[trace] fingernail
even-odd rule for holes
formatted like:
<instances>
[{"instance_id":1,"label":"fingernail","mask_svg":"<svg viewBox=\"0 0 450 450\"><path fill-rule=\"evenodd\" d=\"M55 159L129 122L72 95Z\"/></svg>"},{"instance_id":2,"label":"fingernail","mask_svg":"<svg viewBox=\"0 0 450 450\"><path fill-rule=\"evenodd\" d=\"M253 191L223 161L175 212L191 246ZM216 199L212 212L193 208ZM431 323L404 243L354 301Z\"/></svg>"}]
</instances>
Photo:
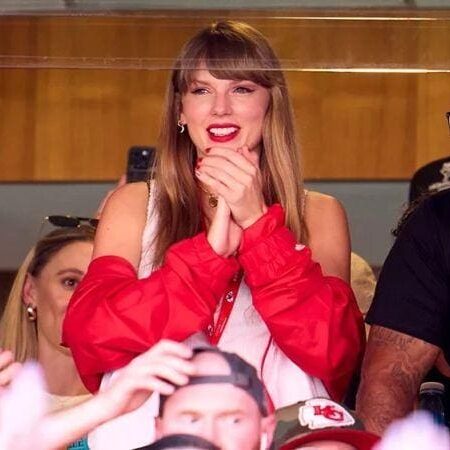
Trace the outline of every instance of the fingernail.
<instances>
[{"instance_id":1,"label":"fingernail","mask_svg":"<svg viewBox=\"0 0 450 450\"><path fill-rule=\"evenodd\" d=\"M202 176L201 172L200 172L197 170L195 170L195 174L197 177L201 177Z\"/></svg>"}]
</instances>

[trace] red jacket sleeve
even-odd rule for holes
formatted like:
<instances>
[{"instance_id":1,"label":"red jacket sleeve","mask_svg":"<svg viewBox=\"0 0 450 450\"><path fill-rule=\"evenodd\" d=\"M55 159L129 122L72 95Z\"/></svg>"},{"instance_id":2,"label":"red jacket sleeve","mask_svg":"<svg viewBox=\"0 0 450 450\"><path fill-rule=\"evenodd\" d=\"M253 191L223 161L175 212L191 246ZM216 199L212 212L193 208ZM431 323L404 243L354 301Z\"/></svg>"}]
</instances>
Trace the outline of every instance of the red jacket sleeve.
<instances>
[{"instance_id":1,"label":"red jacket sleeve","mask_svg":"<svg viewBox=\"0 0 450 450\"><path fill-rule=\"evenodd\" d=\"M229 280L240 267L234 258L222 258L212 250L203 233L193 238L184 240L172 246L167 253L163 266L144 279L139 280L132 265L124 259L116 256L103 256L92 261L84 278L77 288L70 301L63 324L63 343L70 347L82 380L90 391L97 391L103 373L119 368L163 338L168 338L181 341L197 331L205 329L211 322L214 309Z\"/></svg>"},{"instance_id":2,"label":"red jacket sleeve","mask_svg":"<svg viewBox=\"0 0 450 450\"><path fill-rule=\"evenodd\" d=\"M277 345L285 352L287 356L307 373L321 379L333 399L342 400L351 378L361 361L364 348L365 336L363 320L350 287L342 279L323 275L320 266L311 259L311 251L306 247L296 244L294 235L284 224L284 212L280 205L273 205L263 217L245 231L241 245L239 261L244 269L246 281L252 293L253 301L255 307L267 325Z\"/></svg>"}]
</instances>

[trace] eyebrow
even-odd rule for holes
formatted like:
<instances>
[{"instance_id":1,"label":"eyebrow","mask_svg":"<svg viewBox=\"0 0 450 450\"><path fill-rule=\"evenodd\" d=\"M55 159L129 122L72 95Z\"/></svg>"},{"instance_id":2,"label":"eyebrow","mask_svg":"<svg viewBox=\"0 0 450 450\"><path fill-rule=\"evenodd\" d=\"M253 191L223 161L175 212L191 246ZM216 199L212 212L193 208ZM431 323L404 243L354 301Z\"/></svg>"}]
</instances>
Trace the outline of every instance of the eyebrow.
<instances>
[{"instance_id":1,"label":"eyebrow","mask_svg":"<svg viewBox=\"0 0 450 450\"><path fill-rule=\"evenodd\" d=\"M195 83L204 84L210 85L211 84L206 81L198 78L193 78L192 80L191 78L191 83Z\"/></svg>"},{"instance_id":2,"label":"eyebrow","mask_svg":"<svg viewBox=\"0 0 450 450\"><path fill-rule=\"evenodd\" d=\"M204 80L196 78L195 78L191 80L190 83L191 84L195 83L200 84L211 86L212 85L208 82ZM229 80L233 83L238 84L243 82L247 82L256 85L258 85L259 84L251 80L244 79L242 80Z\"/></svg>"},{"instance_id":3,"label":"eyebrow","mask_svg":"<svg viewBox=\"0 0 450 450\"><path fill-rule=\"evenodd\" d=\"M78 275L83 276L84 274L84 272L76 268L66 268L68 269L63 269L58 271L56 274L57 275L62 275L68 273L74 274L72 273L74 273Z\"/></svg>"},{"instance_id":4,"label":"eyebrow","mask_svg":"<svg viewBox=\"0 0 450 450\"><path fill-rule=\"evenodd\" d=\"M229 410L219 414L219 416L237 415L238 414L246 416L244 415L246 415L244 411L240 409L236 409L234 410Z\"/></svg>"}]
</instances>

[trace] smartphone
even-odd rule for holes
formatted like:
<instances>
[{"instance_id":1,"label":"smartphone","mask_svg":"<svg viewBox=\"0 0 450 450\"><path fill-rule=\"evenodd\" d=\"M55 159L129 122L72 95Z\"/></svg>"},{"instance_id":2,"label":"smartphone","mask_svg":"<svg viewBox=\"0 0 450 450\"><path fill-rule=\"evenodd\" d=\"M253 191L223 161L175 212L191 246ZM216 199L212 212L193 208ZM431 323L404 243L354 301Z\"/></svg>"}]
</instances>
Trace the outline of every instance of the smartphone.
<instances>
[{"instance_id":1,"label":"smartphone","mask_svg":"<svg viewBox=\"0 0 450 450\"><path fill-rule=\"evenodd\" d=\"M127 183L142 181L146 181L153 177L153 169L156 147L142 146L131 146L128 151L126 174Z\"/></svg>"}]
</instances>

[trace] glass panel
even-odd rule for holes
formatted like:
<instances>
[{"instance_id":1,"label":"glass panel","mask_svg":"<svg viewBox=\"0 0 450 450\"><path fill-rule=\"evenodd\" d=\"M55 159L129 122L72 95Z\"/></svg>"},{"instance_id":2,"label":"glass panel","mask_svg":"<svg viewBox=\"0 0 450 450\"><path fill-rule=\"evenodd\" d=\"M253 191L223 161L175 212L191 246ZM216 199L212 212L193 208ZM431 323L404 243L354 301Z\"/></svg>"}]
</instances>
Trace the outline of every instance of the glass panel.
<instances>
[{"instance_id":1,"label":"glass panel","mask_svg":"<svg viewBox=\"0 0 450 450\"><path fill-rule=\"evenodd\" d=\"M407 8L414 9L418 7L450 7L445 0L338 0L278 0L274 2L270 0L184 0L64 0L3 0L0 4L0 10L14 12L47 11L85 11L126 10L165 9L176 9L181 10L204 9L212 10L217 9L247 9L251 8L266 9L295 8L335 8L339 9L348 8Z\"/></svg>"},{"instance_id":2,"label":"glass panel","mask_svg":"<svg viewBox=\"0 0 450 450\"><path fill-rule=\"evenodd\" d=\"M450 78L450 12L442 10L404 10L259 10L227 11L219 14L210 10L132 11L116 13L3 15L0 20L0 114L3 118L0 131L0 181L113 180L123 172L126 149L133 145L156 145L166 83L175 57L183 44L198 30L216 20L216 14L249 23L266 35L279 57L289 85L302 144L306 178L312 179L407 179L417 166L447 153L448 133L443 115L448 109ZM67 2L70 7L93 2ZM30 1L21 4L32 6L38 3Z\"/></svg>"},{"instance_id":3,"label":"glass panel","mask_svg":"<svg viewBox=\"0 0 450 450\"><path fill-rule=\"evenodd\" d=\"M332 180L328 187L313 182L312 188L329 192L347 201L357 249L379 265L390 242L387 222L392 226L407 188L407 182L416 168L427 162L448 155L449 135L444 113L449 110L450 86L450 1L444 0L230 0L91 1L82 0L0 0L0 190L8 191L2 206L5 229L9 228L13 234L4 233L2 268L17 265L31 242L25 242L24 236L35 237L36 225L48 213L91 215L111 184L83 184L78 182L116 180L125 170L127 149L133 145L156 145L166 83L175 57L183 43L199 29L219 18L230 18L248 22L266 35L279 56L288 81L301 143L305 177L309 180ZM45 180L70 184L43 184ZM7 182L32 182L19 186ZM17 253L11 260L13 242ZM404 180L399 183L391 183L387 180Z\"/></svg>"},{"instance_id":4,"label":"glass panel","mask_svg":"<svg viewBox=\"0 0 450 450\"><path fill-rule=\"evenodd\" d=\"M443 9L450 8L449 0L312 0L265 0L140 0L1 0L0 5L0 12L18 13L23 12L58 12L62 11L69 12L115 11L152 10L171 9L184 10L205 9L209 10L240 9L265 9L269 10L287 8L335 9L364 8L371 9L390 8L414 10L419 9Z\"/></svg>"},{"instance_id":5,"label":"glass panel","mask_svg":"<svg viewBox=\"0 0 450 450\"><path fill-rule=\"evenodd\" d=\"M411 16L399 13L370 14L364 13L340 14L307 13L303 11L295 13L280 13L275 15L264 12L240 14L239 19L255 26L269 38L285 70L308 72L315 71L378 72L413 72L448 71L450 66L450 46L446 45L450 31L450 16L437 12ZM0 45L0 67L66 68L155 70L170 69L174 58L184 42L200 28L212 22L211 12L172 12L134 13L115 15L103 15L1 16Z\"/></svg>"}]
</instances>

